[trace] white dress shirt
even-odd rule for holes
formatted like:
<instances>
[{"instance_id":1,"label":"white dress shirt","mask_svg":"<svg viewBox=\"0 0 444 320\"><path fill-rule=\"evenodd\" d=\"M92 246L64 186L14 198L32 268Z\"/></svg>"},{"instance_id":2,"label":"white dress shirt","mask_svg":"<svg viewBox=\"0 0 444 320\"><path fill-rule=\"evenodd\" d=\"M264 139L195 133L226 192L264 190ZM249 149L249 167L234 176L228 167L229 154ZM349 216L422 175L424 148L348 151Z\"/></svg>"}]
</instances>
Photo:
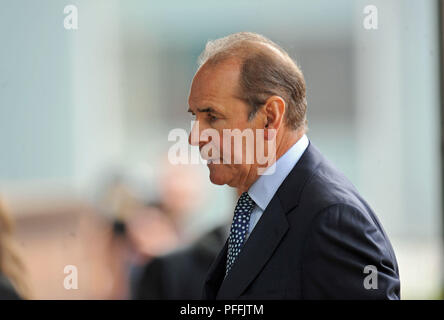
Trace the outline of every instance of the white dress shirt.
<instances>
[{"instance_id":1,"label":"white dress shirt","mask_svg":"<svg viewBox=\"0 0 444 320\"><path fill-rule=\"evenodd\" d=\"M265 210L271 200L282 183L299 160L309 144L309 140L305 134L283 155L258 178L248 190L249 195L255 203L253 210L250 217L248 233L247 232L246 239L249 236ZM273 174L265 174L270 170L275 170Z\"/></svg>"}]
</instances>

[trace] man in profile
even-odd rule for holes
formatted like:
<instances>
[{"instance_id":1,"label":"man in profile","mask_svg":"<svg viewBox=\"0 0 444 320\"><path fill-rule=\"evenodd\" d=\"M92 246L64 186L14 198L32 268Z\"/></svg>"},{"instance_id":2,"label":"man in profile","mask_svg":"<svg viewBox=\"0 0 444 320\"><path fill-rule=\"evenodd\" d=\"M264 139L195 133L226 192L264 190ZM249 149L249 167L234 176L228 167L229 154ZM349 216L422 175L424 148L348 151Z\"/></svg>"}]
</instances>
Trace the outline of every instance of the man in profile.
<instances>
[{"instance_id":1,"label":"man in profile","mask_svg":"<svg viewBox=\"0 0 444 320\"><path fill-rule=\"evenodd\" d=\"M390 241L373 211L346 177L331 164L309 140L306 134L306 90L303 74L295 63L283 49L268 39L258 34L243 32L208 42L201 56L199 68L192 82L189 99L189 111L197 118L189 137L189 143L200 148L201 154L208 162L210 180L217 185L227 184L240 190L242 194L237 202L228 240L209 270L203 292L203 299L400 299L400 286L398 266ZM226 132L254 132L254 139L239 149L227 143ZM262 146L275 161L264 163L258 161L258 146ZM273 147L268 147L271 140Z\"/></svg>"}]
</instances>

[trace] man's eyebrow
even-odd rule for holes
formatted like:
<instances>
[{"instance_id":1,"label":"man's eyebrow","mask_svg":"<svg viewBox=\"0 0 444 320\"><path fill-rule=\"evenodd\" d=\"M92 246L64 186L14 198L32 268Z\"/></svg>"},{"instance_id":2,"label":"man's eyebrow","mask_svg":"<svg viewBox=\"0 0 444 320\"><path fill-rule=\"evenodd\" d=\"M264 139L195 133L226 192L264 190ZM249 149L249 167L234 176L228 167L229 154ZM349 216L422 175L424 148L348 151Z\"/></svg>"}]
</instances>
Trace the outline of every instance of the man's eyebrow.
<instances>
[{"instance_id":1,"label":"man's eyebrow","mask_svg":"<svg viewBox=\"0 0 444 320\"><path fill-rule=\"evenodd\" d=\"M207 107L205 108L198 108L198 112L216 112L216 110L215 110L211 107Z\"/></svg>"},{"instance_id":2,"label":"man's eyebrow","mask_svg":"<svg viewBox=\"0 0 444 320\"><path fill-rule=\"evenodd\" d=\"M220 113L213 108L211 107L206 107L204 108L197 108L197 111L199 112L203 112L212 113L210 112L216 113ZM190 112L194 114L194 113L195 112L190 109L188 109L188 112Z\"/></svg>"}]
</instances>

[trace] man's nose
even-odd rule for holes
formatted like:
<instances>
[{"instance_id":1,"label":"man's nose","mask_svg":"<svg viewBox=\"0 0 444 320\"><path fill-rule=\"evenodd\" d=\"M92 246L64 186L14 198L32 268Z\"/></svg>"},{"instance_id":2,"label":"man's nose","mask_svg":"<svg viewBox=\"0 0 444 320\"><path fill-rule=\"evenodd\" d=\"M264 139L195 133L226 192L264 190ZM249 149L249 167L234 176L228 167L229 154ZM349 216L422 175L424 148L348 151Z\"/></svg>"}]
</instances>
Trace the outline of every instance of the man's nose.
<instances>
[{"instance_id":1,"label":"man's nose","mask_svg":"<svg viewBox=\"0 0 444 320\"><path fill-rule=\"evenodd\" d=\"M190 132L188 139L189 144L193 146L197 146L199 142L197 138L197 142L196 140L193 136L192 132Z\"/></svg>"},{"instance_id":2,"label":"man's nose","mask_svg":"<svg viewBox=\"0 0 444 320\"><path fill-rule=\"evenodd\" d=\"M202 141L200 138L199 122L197 121L195 121L192 127L191 131L189 135L188 141L190 145L195 146L199 146L201 149L206 142L207 141Z\"/></svg>"}]
</instances>

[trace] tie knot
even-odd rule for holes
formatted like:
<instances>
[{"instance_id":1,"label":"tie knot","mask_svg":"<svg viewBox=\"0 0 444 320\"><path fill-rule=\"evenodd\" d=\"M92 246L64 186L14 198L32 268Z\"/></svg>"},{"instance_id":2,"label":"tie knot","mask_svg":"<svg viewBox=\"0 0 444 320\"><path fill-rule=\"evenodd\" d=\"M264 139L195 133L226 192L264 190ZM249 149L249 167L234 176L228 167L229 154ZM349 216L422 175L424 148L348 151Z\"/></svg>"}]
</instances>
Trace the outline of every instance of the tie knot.
<instances>
[{"instance_id":1,"label":"tie knot","mask_svg":"<svg viewBox=\"0 0 444 320\"><path fill-rule=\"evenodd\" d=\"M243 192L239 198L239 201L252 201L251 197L249 196L248 192Z\"/></svg>"},{"instance_id":2,"label":"tie knot","mask_svg":"<svg viewBox=\"0 0 444 320\"><path fill-rule=\"evenodd\" d=\"M240 212L244 213L249 214L255 203L254 202L246 191L245 193L244 191L238 200L235 210L236 213Z\"/></svg>"}]
</instances>

